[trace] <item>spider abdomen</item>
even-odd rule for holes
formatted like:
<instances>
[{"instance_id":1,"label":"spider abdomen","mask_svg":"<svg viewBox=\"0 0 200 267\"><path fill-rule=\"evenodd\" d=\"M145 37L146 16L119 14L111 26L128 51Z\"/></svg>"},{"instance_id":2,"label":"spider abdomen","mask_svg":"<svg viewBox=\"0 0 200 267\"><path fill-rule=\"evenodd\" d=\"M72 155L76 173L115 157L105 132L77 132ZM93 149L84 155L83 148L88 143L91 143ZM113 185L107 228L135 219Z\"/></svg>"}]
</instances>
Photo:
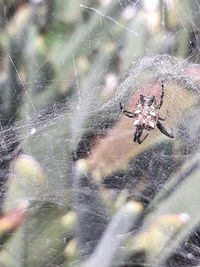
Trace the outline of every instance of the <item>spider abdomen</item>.
<instances>
[{"instance_id":1,"label":"spider abdomen","mask_svg":"<svg viewBox=\"0 0 200 267\"><path fill-rule=\"evenodd\" d=\"M149 107L145 109L141 109L140 112L134 113L135 115L134 126L140 126L149 131L150 130L154 129L156 125L156 123L158 116L158 112L157 112ZM139 111L138 109L137 111Z\"/></svg>"},{"instance_id":2,"label":"spider abdomen","mask_svg":"<svg viewBox=\"0 0 200 267\"><path fill-rule=\"evenodd\" d=\"M120 102L120 108L124 115L130 118L134 119L133 123L136 128L133 141L138 143L139 144L140 144L146 139L148 135L151 130L155 129L156 126L163 134L171 138L175 138L173 134L169 134L162 124L161 124L159 120L164 120L159 115L159 111L163 103L164 93L164 85L162 80L161 86L162 90L160 98L160 102L157 106L156 100L154 95L150 95L140 94L140 97L135 107L135 110L131 111L127 111L123 106ZM142 133L143 135L143 130L147 130L148 131L146 135L144 136L142 140L141 139Z\"/></svg>"}]
</instances>

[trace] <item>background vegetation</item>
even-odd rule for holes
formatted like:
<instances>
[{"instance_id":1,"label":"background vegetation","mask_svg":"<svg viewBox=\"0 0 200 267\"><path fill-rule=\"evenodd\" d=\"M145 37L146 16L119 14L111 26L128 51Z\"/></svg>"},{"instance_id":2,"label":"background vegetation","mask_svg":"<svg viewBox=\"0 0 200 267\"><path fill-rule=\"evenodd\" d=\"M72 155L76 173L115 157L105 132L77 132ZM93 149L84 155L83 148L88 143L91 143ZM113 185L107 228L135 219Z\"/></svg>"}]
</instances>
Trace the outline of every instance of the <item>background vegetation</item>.
<instances>
[{"instance_id":1,"label":"background vegetation","mask_svg":"<svg viewBox=\"0 0 200 267\"><path fill-rule=\"evenodd\" d=\"M200 266L199 213L200 196L199 191L200 184L199 136L199 84L200 80L199 55L199 1L187 1L103 0L67 1L13 0L0 2L0 125L1 129L0 146L1 215L0 220L0 266L83 266L87 267L126 266ZM166 118L165 127L174 133L175 139L169 139L156 130L140 145L132 142L134 131L131 120L120 114L119 103L125 104L128 109L133 110L140 93L153 94L159 102L161 81L164 81L165 95L161 115Z\"/></svg>"}]
</instances>

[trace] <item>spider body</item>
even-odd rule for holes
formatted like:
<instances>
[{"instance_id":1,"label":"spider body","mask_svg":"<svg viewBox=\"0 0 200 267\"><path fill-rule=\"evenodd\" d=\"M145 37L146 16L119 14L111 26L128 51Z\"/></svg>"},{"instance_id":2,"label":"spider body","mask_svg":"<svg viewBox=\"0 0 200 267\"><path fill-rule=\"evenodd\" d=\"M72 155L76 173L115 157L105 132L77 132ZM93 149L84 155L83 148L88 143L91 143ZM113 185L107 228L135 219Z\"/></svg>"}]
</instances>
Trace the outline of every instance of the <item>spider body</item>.
<instances>
[{"instance_id":1,"label":"spider body","mask_svg":"<svg viewBox=\"0 0 200 267\"><path fill-rule=\"evenodd\" d=\"M147 130L148 131L155 128L156 124L156 122L158 119L158 110L156 110L155 105L156 105L155 98L154 96L147 96L143 94L140 95L140 100L137 104L134 113L133 111L134 119L134 126L140 126Z\"/></svg>"},{"instance_id":2,"label":"spider body","mask_svg":"<svg viewBox=\"0 0 200 267\"><path fill-rule=\"evenodd\" d=\"M135 107L134 111L132 112L125 110L121 103L120 104L120 108L123 114L128 117L134 119L133 123L136 128L133 141L138 143L140 144L146 139L149 134L150 131L155 129L156 126L164 135L165 135L171 138L175 137L171 134L169 134L162 124L161 124L159 120L164 121L164 119L160 118L159 115L159 111L163 103L164 93L164 86L162 81L162 91L160 101L159 105L158 103L157 105L156 100L154 95L149 96L144 94L140 94L140 98ZM142 135L143 131L144 129L148 132L142 140L140 139Z\"/></svg>"}]
</instances>

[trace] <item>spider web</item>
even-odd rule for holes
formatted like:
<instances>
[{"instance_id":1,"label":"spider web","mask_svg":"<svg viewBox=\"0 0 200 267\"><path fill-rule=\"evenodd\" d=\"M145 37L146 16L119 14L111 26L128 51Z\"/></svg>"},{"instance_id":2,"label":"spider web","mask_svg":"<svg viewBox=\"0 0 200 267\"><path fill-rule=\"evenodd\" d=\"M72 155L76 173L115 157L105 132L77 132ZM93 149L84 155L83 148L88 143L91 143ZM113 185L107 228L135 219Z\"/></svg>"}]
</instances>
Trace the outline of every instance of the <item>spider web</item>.
<instances>
[{"instance_id":1,"label":"spider web","mask_svg":"<svg viewBox=\"0 0 200 267\"><path fill-rule=\"evenodd\" d=\"M9 184L5 183L11 175L13 161L22 153L32 156L40 165L47 179L48 189L40 191L37 184L32 183L33 190L25 196L27 200L54 203L65 210L75 208L79 213L82 206L77 196L83 190L73 185L76 178L74 174L75 162L84 159L89 165L91 177L97 180L97 188L94 192L98 195L100 190L105 190L105 201L117 200L121 193L126 192L126 198L136 200L148 205L172 175L191 157L199 151L199 90L200 70L199 66L198 27L199 3L195 1L197 9L190 7L190 13L180 1L145 1L100 1L80 1L78 8L82 14L77 25L83 20L83 30L76 26L80 33L76 39L73 35L73 31L69 33L69 47L62 51L60 47L66 40L63 32L62 40L52 51L56 54L55 72L59 74L64 65L66 77L61 75L54 79L53 74L40 73L41 76L27 74L27 81L10 49L8 55L3 55L1 61L11 67L16 77L16 81L12 81L2 76L1 88L10 83L13 87L21 86L23 94L15 89L8 97L8 109L14 106L13 100L22 95L22 101L10 118L1 120L0 142L1 164L2 202L9 194ZM155 95L159 104L162 80L165 87L164 105L160 111L161 117L165 118L164 126L176 136L173 141L164 136L156 129L152 132L141 146L133 144L132 140L135 129L132 125L132 120L125 119L120 113L119 102L125 104L126 108L132 111L140 93ZM198 227L179 249L176 255L170 259L170 266L175 266L176 256L181 258L182 264L190 260L191 266L200 263L198 239L191 239L199 232ZM95 198L83 208L88 209L97 209L96 213L100 218L98 222L87 221L86 233L93 228L99 228L99 232L95 238L100 237L110 216L103 214L101 205ZM92 252L96 243L88 240L93 233L80 238L80 254L84 257ZM34 74L39 72L49 59L48 57L35 63L33 54ZM77 43L82 45L80 53L73 52L69 57L70 45L76 47ZM9 207L16 207L21 200L13 197L9 202ZM54 87L59 87L59 94L51 95ZM166 12L170 10L174 17L171 22ZM71 84L69 91L62 91L67 83ZM25 34L23 38L30 44L29 35ZM57 17L52 15L52 21L56 23ZM63 57L63 66L59 61L59 57ZM89 15L94 19L89 24ZM88 61L92 67L87 70ZM54 31L56 36L62 33ZM40 90L44 90L44 94L39 94ZM68 74L67 66L71 66ZM42 89L44 84L48 90ZM189 46L189 51L183 51ZM86 247L81 251L81 245ZM122 260L121 266L126 263Z\"/></svg>"}]
</instances>

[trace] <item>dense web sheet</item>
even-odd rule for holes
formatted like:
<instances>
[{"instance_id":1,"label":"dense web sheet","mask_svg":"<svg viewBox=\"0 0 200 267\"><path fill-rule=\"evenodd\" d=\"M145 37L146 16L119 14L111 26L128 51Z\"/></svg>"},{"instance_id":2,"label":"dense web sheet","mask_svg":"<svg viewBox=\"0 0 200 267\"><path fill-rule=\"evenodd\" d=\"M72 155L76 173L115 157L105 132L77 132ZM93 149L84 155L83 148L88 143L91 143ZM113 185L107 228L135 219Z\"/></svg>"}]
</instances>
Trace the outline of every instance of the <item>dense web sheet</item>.
<instances>
[{"instance_id":1,"label":"dense web sheet","mask_svg":"<svg viewBox=\"0 0 200 267\"><path fill-rule=\"evenodd\" d=\"M34 232L37 227L37 215L41 213L40 221L43 229L50 222L57 224L56 218L74 210L77 217L76 228L64 229L59 225L59 235L54 238L62 242L56 249L46 266L56 266L55 255L75 239L77 243L76 251L71 259L66 252L70 265L80 264L76 255L85 260L89 258L87 266L94 266L104 254L99 253L103 245L108 250L114 233L120 239L112 247L112 252L116 259L105 259L105 266L134 266L141 264L152 266L175 266L176 261L182 264L193 266L200 263L199 220L199 215L194 220L194 209L198 208L198 198L187 200L193 211L186 206L185 211L177 209L174 213L181 213L180 220L181 227L191 217L191 227L175 243L175 249L171 254L165 249L177 232L164 232L165 242L160 245L163 250L163 258L159 256L156 263L156 252L146 249L146 254L137 248L144 221L144 234L148 225L158 226L145 215L155 211L154 217L165 214L159 204L165 201L166 214L170 213L169 205L177 189L178 199L184 202L184 194L181 186L199 167L199 145L200 141L199 94L200 68L199 64L198 27L199 3L184 6L180 1L120 1L105 1L81 1L76 8L82 15L76 19L71 12L72 20L62 15L62 7L57 10L58 14L51 13L51 22L55 28L49 35L46 42L50 42L50 54L45 54L40 36L34 37L35 28L29 28L30 34L21 28L18 38L37 45L28 49L26 45L14 47L7 52L7 56L1 57L2 65L6 65L15 79L11 79L5 70L0 81L1 103L7 103L7 107L11 112L11 117L4 116L4 105L2 104L0 139L0 175L2 199L6 203L2 211L14 208L23 200L30 201L30 212L27 229ZM173 141L163 135L157 129L153 130L143 144L139 145L132 142L134 133L133 120L124 117L120 110L120 102L129 110L133 111L141 93L155 96L158 104L160 100L162 81L164 85L164 103L159 115L166 119L163 123L167 130L175 135ZM138 215L141 210L140 206L134 206L134 215L128 215L128 220L122 220L131 209L124 203L129 200L140 202L148 211L138 219ZM19 177L31 177L31 171L18 168L17 161L20 157L22 163L33 168L40 181L34 178L27 183ZM124 238L136 233L140 236L131 243L123 244ZM19 58L27 64L27 69L18 63L18 52L21 56L24 47L26 53ZM47 5L42 1L30 1L35 9L39 5ZM40 34L44 34L49 29L41 23ZM66 23L69 27L68 32L59 32ZM134 248L124 256L124 252L129 244ZM172 23L167 15L172 8L170 15L176 18ZM37 238L32 233L30 240L41 242ZM51 235L47 233L42 240L51 239ZM117 228L118 224L125 225L125 229ZM34 52L41 42L39 53ZM175 188L167 184L171 179ZM8 253L14 248L8 244ZM32 248L34 258L38 252ZM112 222L117 225L113 231ZM70 43L66 50L65 42ZM187 170L180 173L181 167ZM116 256L117 248L121 252ZM57 43L53 38L56 33ZM132 227L131 220L136 223ZM192 188L191 195L196 191ZM133 221L135 216L139 221ZM4 95L4 88L8 89Z\"/></svg>"}]
</instances>

